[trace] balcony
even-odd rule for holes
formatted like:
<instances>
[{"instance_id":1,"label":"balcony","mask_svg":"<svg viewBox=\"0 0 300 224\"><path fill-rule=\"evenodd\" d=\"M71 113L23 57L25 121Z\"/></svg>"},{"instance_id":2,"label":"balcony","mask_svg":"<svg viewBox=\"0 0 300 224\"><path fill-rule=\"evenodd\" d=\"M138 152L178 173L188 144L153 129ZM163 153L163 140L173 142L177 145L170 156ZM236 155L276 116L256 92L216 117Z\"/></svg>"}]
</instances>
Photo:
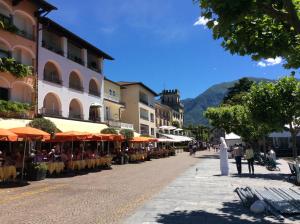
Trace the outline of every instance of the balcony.
<instances>
[{"instance_id":1,"label":"balcony","mask_svg":"<svg viewBox=\"0 0 300 224\"><path fill-rule=\"evenodd\" d=\"M70 89L76 90L82 92L84 91L84 88L80 85L76 83L70 83L69 86Z\"/></svg>"},{"instance_id":2,"label":"balcony","mask_svg":"<svg viewBox=\"0 0 300 224\"><path fill-rule=\"evenodd\" d=\"M30 33L26 32L28 31L18 29L16 32L16 34L30 40L34 41L35 39L34 40L34 35Z\"/></svg>"},{"instance_id":3,"label":"balcony","mask_svg":"<svg viewBox=\"0 0 300 224\"><path fill-rule=\"evenodd\" d=\"M40 110L40 114L51 117L62 117L62 111L55 109L43 108Z\"/></svg>"},{"instance_id":4,"label":"balcony","mask_svg":"<svg viewBox=\"0 0 300 224\"><path fill-rule=\"evenodd\" d=\"M76 55L72 54L73 53L68 52L68 59L69 59L75 62L84 66L84 62L81 58Z\"/></svg>"},{"instance_id":5,"label":"balcony","mask_svg":"<svg viewBox=\"0 0 300 224\"><path fill-rule=\"evenodd\" d=\"M149 121L149 117L147 116L140 115L140 118L144 120Z\"/></svg>"},{"instance_id":6,"label":"balcony","mask_svg":"<svg viewBox=\"0 0 300 224\"><path fill-rule=\"evenodd\" d=\"M99 91L90 89L89 92L89 94L95 96L100 97L100 92Z\"/></svg>"},{"instance_id":7,"label":"balcony","mask_svg":"<svg viewBox=\"0 0 300 224\"><path fill-rule=\"evenodd\" d=\"M83 120L84 118L85 117L81 114L73 113L69 113L69 117L70 119Z\"/></svg>"},{"instance_id":8,"label":"balcony","mask_svg":"<svg viewBox=\"0 0 300 224\"><path fill-rule=\"evenodd\" d=\"M42 47L43 47L49 50L62 56L64 56L64 53L62 49L61 49L57 46L52 45L47 43L48 42L42 41Z\"/></svg>"},{"instance_id":9,"label":"balcony","mask_svg":"<svg viewBox=\"0 0 300 224\"><path fill-rule=\"evenodd\" d=\"M45 73L44 76L44 80L50 82L60 85L62 85L62 80L60 80L58 74L50 73Z\"/></svg>"},{"instance_id":10,"label":"balcony","mask_svg":"<svg viewBox=\"0 0 300 224\"><path fill-rule=\"evenodd\" d=\"M99 68L96 63L97 62L92 62L90 63L89 63L87 67L92 70L98 73L101 73L101 69L99 69Z\"/></svg>"},{"instance_id":11,"label":"balcony","mask_svg":"<svg viewBox=\"0 0 300 224\"><path fill-rule=\"evenodd\" d=\"M104 93L104 98L111 101L115 102L120 103L120 97L118 96L113 96L107 93Z\"/></svg>"},{"instance_id":12,"label":"balcony","mask_svg":"<svg viewBox=\"0 0 300 224\"><path fill-rule=\"evenodd\" d=\"M133 130L134 128L133 129L133 124L125 123L118 121L112 120L108 120L107 122L110 127L118 128L123 129L129 129Z\"/></svg>"}]
</instances>

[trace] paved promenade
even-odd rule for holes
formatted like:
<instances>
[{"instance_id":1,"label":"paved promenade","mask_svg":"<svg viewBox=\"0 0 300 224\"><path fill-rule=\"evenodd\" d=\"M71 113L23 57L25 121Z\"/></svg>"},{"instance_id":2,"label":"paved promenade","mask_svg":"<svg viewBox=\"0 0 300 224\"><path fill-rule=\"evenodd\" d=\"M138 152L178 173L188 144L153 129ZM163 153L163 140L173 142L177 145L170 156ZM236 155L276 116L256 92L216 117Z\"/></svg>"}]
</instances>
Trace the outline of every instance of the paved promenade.
<instances>
[{"instance_id":1,"label":"paved promenade","mask_svg":"<svg viewBox=\"0 0 300 224\"><path fill-rule=\"evenodd\" d=\"M171 224L212 224L235 223L251 224L252 223L278 223L270 217L266 218L262 216L255 216L246 209L244 209L237 195L233 192L236 187L243 186L260 187L264 186L281 187L296 187L283 179L287 178L289 172L286 162L279 160L282 172L271 172L260 166L255 166L256 173L255 177L244 173L241 177L234 174L236 170L233 160L230 160L230 171L231 175L227 177L219 176L219 159L211 154L200 158L198 163L192 167L170 184L162 191L150 201L136 211L137 212L127 219L124 223L129 224L152 224L156 223ZM248 167L244 162L243 167L243 172L248 172ZM285 223L291 223L287 219Z\"/></svg>"}]
</instances>

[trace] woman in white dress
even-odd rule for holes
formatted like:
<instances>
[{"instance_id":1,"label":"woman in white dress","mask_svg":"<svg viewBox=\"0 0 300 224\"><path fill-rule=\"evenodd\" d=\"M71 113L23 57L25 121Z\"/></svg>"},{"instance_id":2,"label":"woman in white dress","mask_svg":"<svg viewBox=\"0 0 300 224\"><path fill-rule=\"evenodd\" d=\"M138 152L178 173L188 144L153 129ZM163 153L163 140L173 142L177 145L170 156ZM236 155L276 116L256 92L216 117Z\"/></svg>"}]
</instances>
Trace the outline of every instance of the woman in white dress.
<instances>
[{"instance_id":1,"label":"woman in white dress","mask_svg":"<svg viewBox=\"0 0 300 224\"><path fill-rule=\"evenodd\" d=\"M221 143L220 148L220 165L221 175L227 176L229 175L229 171L228 154L228 148L224 138L222 136L220 139Z\"/></svg>"}]
</instances>

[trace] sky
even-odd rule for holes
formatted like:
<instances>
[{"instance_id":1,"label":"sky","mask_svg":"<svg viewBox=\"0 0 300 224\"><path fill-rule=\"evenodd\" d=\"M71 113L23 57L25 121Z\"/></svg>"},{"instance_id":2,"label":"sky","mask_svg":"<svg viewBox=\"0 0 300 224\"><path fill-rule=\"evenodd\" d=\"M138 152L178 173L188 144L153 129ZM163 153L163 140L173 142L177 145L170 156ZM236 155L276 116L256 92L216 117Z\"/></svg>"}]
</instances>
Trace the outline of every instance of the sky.
<instances>
[{"instance_id":1,"label":"sky","mask_svg":"<svg viewBox=\"0 0 300 224\"><path fill-rule=\"evenodd\" d=\"M283 69L281 57L258 62L252 61L250 57L233 56L220 46L221 40L213 40L211 31L204 26L207 21L200 17L200 8L190 0L87 0L83 1L77 0L47 0L58 8L47 16L113 57L114 61L105 61L104 70L104 75L114 81L141 81L158 93L164 89L179 89L181 93L181 99L194 98L214 84L235 80L244 77L261 77L275 79L290 72Z\"/></svg>"}]
</instances>

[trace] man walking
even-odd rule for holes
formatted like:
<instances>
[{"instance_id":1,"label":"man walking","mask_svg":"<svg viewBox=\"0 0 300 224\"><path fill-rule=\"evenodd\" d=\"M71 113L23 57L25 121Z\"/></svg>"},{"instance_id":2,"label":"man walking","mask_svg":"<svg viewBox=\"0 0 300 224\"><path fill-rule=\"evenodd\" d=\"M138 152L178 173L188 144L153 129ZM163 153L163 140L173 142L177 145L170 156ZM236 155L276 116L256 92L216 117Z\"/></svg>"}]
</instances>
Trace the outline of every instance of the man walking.
<instances>
[{"instance_id":1,"label":"man walking","mask_svg":"<svg viewBox=\"0 0 300 224\"><path fill-rule=\"evenodd\" d=\"M242 171L242 160L243 152L241 144L240 146L236 144L235 143L235 147L233 149L233 154L235 158L237 170L238 171L238 175L241 175Z\"/></svg>"}]
</instances>

